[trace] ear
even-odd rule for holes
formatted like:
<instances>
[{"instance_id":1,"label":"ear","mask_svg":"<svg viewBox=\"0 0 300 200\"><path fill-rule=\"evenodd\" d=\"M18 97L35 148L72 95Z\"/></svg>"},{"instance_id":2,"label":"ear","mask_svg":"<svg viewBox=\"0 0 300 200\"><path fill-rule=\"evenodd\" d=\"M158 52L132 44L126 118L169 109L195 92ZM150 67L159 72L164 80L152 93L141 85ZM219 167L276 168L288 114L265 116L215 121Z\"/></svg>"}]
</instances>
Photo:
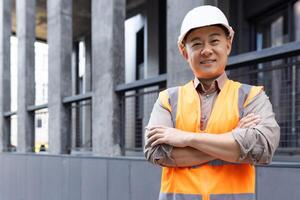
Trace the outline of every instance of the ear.
<instances>
[{"instance_id":1,"label":"ear","mask_svg":"<svg viewBox=\"0 0 300 200\"><path fill-rule=\"evenodd\" d=\"M183 44L178 44L178 48L180 53L185 60L188 61L188 54L186 48Z\"/></svg>"}]
</instances>

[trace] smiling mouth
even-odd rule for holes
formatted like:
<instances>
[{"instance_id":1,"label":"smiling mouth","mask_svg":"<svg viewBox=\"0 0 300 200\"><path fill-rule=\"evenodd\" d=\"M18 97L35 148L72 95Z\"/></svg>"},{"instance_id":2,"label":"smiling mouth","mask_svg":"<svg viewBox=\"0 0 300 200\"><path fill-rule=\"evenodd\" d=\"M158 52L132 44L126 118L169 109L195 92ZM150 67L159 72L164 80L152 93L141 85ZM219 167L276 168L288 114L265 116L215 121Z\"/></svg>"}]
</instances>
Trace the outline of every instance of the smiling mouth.
<instances>
[{"instance_id":1,"label":"smiling mouth","mask_svg":"<svg viewBox=\"0 0 300 200\"><path fill-rule=\"evenodd\" d=\"M203 64L209 64L215 62L217 60L204 60L199 63Z\"/></svg>"}]
</instances>

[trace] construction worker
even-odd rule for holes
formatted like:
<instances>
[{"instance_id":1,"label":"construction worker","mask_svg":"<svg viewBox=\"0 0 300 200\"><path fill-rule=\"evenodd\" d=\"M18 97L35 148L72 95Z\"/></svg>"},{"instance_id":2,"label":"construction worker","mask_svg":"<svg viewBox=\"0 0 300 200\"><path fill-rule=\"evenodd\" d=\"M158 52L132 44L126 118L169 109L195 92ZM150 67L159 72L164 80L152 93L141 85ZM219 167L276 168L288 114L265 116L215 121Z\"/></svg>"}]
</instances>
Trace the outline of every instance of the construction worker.
<instances>
[{"instance_id":1,"label":"construction worker","mask_svg":"<svg viewBox=\"0 0 300 200\"><path fill-rule=\"evenodd\" d=\"M182 22L181 30L178 42L179 51L190 67L195 77L192 81L182 86L170 88L159 93L159 97L153 108L146 130L146 142L144 151L146 159L154 164L163 166L159 200L165 200L201 199L206 200L255 200L255 171L254 164L269 164L279 143L280 129L275 119L271 104L262 87L252 86L229 80L225 72L228 56L230 54L234 32L229 25L226 17L217 7L209 6L200 6L189 11Z\"/></svg>"}]
</instances>

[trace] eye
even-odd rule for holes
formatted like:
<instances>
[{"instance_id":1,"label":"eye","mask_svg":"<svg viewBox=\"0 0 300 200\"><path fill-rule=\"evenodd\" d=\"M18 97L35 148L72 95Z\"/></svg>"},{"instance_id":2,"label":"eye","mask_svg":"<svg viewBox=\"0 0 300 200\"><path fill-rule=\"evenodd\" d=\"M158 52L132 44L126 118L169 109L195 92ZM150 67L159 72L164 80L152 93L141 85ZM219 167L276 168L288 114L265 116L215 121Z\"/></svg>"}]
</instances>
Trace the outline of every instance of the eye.
<instances>
[{"instance_id":1,"label":"eye","mask_svg":"<svg viewBox=\"0 0 300 200\"><path fill-rule=\"evenodd\" d=\"M215 45L219 43L219 40L217 39L215 39L210 42L214 45Z\"/></svg>"},{"instance_id":2,"label":"eye","mask_svg":"<svg viewBox=\"0 0 300 200\"><path fill-rule=\"evenodd\" d=\"M199 42L195 42L197 43L193 43L192 46L193 47L201 46L203 44Z\"/></svg>"}]
</instances>

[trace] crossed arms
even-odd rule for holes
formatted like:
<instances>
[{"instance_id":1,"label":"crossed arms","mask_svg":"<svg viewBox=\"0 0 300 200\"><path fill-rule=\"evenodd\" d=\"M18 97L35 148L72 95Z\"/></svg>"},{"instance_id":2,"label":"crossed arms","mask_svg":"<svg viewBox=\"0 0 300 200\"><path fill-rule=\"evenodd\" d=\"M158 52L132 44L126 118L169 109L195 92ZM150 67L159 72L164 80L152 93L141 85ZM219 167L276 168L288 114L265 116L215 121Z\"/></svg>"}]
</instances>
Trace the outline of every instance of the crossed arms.
<instances>
[{"instance_id":1,"label":"crossed arms","mask_svg":"<svg viewBox=\"0 0 300 200\"><path fill-rule=\"evenodd\" d=\"M245 109L245 117L241 119L236 129L230 132L220 134L200 133L202 134L181 131L172 127L171 119L167 110L163 110L157 102L153 109L146 133L145 157L151 162L162 166L175 167L186 167L203 164L212 160L219 159L229 162L241 162L257 164L267 164L271 162L274 153L279 143L280 129L275 119L271 103L263 91L253 99ZM156 121L156 116L160 119Z\"/></svg>"}]
</instances>

